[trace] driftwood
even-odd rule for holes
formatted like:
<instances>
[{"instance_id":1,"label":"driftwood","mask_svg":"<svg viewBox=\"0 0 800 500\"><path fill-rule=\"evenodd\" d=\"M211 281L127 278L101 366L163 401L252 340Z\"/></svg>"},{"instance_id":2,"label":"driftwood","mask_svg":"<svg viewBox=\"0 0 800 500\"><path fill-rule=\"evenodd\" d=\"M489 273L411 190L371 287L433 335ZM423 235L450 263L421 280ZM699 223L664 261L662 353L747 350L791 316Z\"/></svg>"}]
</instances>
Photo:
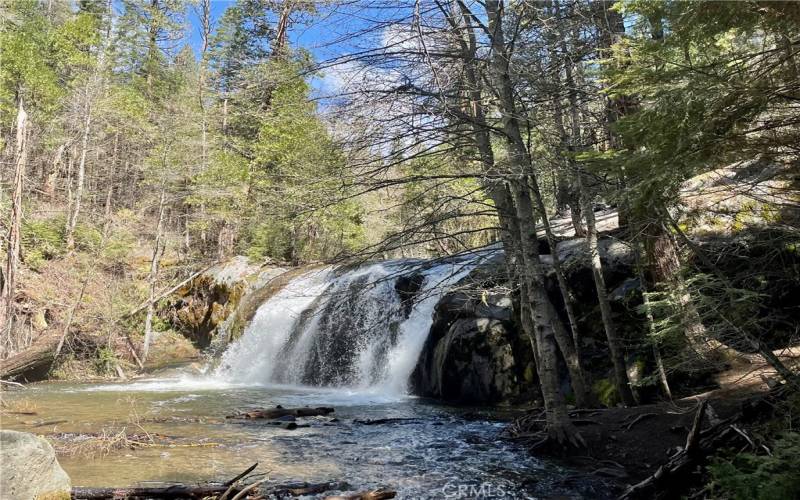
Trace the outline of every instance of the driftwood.
<instances>
[{"instance_id":1,"label":"driftwood","mask_svg":"<svg viewBox=\"0 0 800 500\"><path fill-rule=\"evenodd\" d=\"M244 478L256 469L259 464L260 463L256 462L244 471L236 476L232 479L225 483L224 482L224 486L231 486L238 481Z\"/></svg>"},{"instance_id":2,"label":"driftwood","mask_svg":"<svg viewBox=\"0 0 800 500\"><path fill-rule=\"evenodd\" d=\"M221 484L217 485L186 485L179 484L168 486L156 487L94 488L72 487L71 498L77 500L136 499L154 498L159 499L194 499L219 495L228 490L227 486ZM243 488L239 487L233 490L238 493Z\"/></svg>"},{"instance_id":3,"label":"driftwood","mask_svg":"<svg viewBox=\"0 0 800 500\"><path fill-rule=\"evenodd\" d=\"M657 469L652 475L640 482L628 488L619 499L659 498L671 490L685 485L684 478L710 455L721 446L730 444L732 439L739 436L733 424L741 415L738 415L722 421L705 430L701 430L703 418L707 404L705 400L700 404L695 415L692 427L687 436L686 444L683 449L671 457L669 461Z\"/></svg>"},{"instance_id":4,"label":"driftwood","mask_svg":"<svg viewBox=\"0 0 800 500\"><path fill-rule=\"evenodd\" d=\"M288 416L299 417L322 416L327 415L334 412L334 409L329 407L306 408L285 408L278 406L273 409L258 409L245 411L232 415L225 416L229 419L275 419Z\"/></svg>"},{"instance_id":5,"label":"driftwood","mask_svg":"<svg viewBox=\"0 0 800 500\"><path fill-rule=\"evenodd\" d=\"M337 491L349 489L349 484L342 482L307 483L297 483L277 485L265 485L266 480L260 480L248 485L222 484L213 484L191 485L177 484L164 486L110 488L95 488L73 487L71 493L71 499L76 500L143 499L198 499L223 495L238 495L245 494L260 487L259 492L269 495L284 496L299 496L319 494L329 491ZM367 500L379 500L393 497L363 497Z\"/></svg>"},{"instance_id":6,"label":"driftwood","mask_svg":"<svg viewBox=\"0 0 800 500\"><path fill-rule=\"evenodd\" d=\"M378 425L396 423L411 423L420 421L420 418L382 418L378 419L366 419L364 420L356 419L352 422L355 424L368 425Z\"/></svg>"},{"instance_id":7,"label":"driftwood","mask_svg":"<svg viewBox=\"0 0 800 500\"><path fill-rule=\"evenodd\" d=\"M345 495L329 496L324 499L326 500L388 500L396 497L396 492L388 489L377 489L379 490L366 491L353 494Z\"/></svg>"},{"instance_id":8,"label":"driftwood","mask_svg":"<svg viewBox=\"0 0 800 500\"><path fill-rule=\"evenodd\" d=\"M0 362L0 379L23 377L39 371L43 377L53 364L54 357L59 341L58 337L48 336L35 341L31 346L20 352Z\"/></svg>"},{"instance_id":9,"label":"driftwood","mask_svg":"<svg viewBox=\"0 0 800 500\"><path fill-rule=\"evenodd\" d=\"M329 491L337 491L346 490L350 488L349 484L345 482L327 482L323 483L301 483L286 485L270 489L271 494L279 495L303 496L320 494Z\"/></svg>"}]
</instances>

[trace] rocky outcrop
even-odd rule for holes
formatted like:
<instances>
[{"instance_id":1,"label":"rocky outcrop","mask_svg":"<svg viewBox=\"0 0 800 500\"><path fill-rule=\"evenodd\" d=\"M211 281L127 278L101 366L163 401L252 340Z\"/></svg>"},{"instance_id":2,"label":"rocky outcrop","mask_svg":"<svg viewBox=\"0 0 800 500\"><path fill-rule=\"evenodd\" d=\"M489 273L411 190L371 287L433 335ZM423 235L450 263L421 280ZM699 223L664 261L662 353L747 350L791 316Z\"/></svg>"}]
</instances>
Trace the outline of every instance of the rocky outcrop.
<instances>
[{"instance_id":1,"label":"rocky outcrop","mask_svg":"<svg viewBox=\"0 0 800 500\"><path fill-rule=\"evenodd\" d=\"M515 401L530 396L528 388L532 386L533 358L529 343L522 342L513 318L513 294L506 282L504 258L501 253L489 259L477 268L437 304L432 327L411 380L412 389L417 394L459 404L490 404Z\"/></svg>"},{"instance_id":2,"label":"rocky outcrop","mask_svg":"<svg viewBox=\"0 0 800 500\"><path fill-rule=\"evenodd\" d=\"M440 301L436 308L434 324L412 378L412 387L417 394L460 404L488 404L530 402L537 398L536 375L531 343L522 333L516 320L517 294L508 280L504 254L500 253L482 264ZM602 349L605 341L584 239L570 239L557 243L556 249L569 283L578 301L577 306L583 338L582 351L590 369L596 368L604 378L609 360ZM643 325L639 316L623 314L630 309L621 304L640 293L633 266L634 257L630 248L624 243L607 236L600 239L599 244L606 281L612 293L622 330L640 331ZM547 287L554 304L561 305L561 297L552 265L553 259L549 246L541 243L542 261L549 270Z\"/></svg>"},{"instance_id":3,"label":"rocky outcrop","mask_svg":"<svg viewBox=\"0 0 800 500\"><path fill-rule=\"evenodd\" d=\"M501 321L487 318L464 318L455 320L445 334L435 345L431 354L431 364L427 367L430 372L427 387L418 389L426 395L463 404L482 404L507 400L518 393L519 384L517 369L517 362L512 345L514 332Z\"/></svg>"},{"instance_id":4,"label":"rocky outcrop","mask_svg":"<svg viewBox=\"0 0 800 500\"><path fill-rule=\"evenodd\" d=\"M236 256L226 262L213 266L192 280L176 292L178 298L170 303L164 314L176 330L188 338L199 348L203 349L209 347L217 336L219 327L238 310L241 302L247 295L262 289L270 282L287 271L285 268L267 265L261 266L253 264L244 256Z\"/></svg>"},{"instance_id":5,"label":"rocky outcrop","mask_svg":"<svg viewBox=\"0 0 800 500\"><path fill-rule=\"evenodd\" d=\"M1 430L0 435L0 464L2 464L2 474L0 474L0 492L4 500L46 500L69 499L71 487L69 478L57 461L53 447L44 439L28 433L6 430Z\"/></svg>"}]
</instances>

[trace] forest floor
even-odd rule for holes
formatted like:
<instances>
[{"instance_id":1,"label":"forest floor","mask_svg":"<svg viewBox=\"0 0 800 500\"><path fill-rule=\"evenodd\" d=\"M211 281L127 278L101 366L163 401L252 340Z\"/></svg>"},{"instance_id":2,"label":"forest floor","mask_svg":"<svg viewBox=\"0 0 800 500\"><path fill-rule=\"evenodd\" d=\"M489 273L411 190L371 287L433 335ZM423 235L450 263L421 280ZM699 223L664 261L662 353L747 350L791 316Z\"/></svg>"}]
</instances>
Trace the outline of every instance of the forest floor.
<instances>
[{"instance_id":1,"label":"forest floor","mask_svg":"<svg viewBox=\"0 0 800 500\"><path fill-rule=\"evenodd\" d=\"M577 410L572 416L587 447L576 451L564 449L535 450L536 455L544 452L557 458L560 462L581 474L588 474L602 478L609 488L622 492L627 485L635 484L650 476L686 445L688 435L701 402L707 399L707 407L701 429L708 428L717 421L726 419L740 412L744 403L767 393L778 378L774 370L764 362L735 362L717 376L718 388L675 400L633 407L620 407L604 409ZM788 364L800 363L800 346L775 352ZM539 421L542 417L538 410L528 414Z\"/></svg>"}]
</instances>

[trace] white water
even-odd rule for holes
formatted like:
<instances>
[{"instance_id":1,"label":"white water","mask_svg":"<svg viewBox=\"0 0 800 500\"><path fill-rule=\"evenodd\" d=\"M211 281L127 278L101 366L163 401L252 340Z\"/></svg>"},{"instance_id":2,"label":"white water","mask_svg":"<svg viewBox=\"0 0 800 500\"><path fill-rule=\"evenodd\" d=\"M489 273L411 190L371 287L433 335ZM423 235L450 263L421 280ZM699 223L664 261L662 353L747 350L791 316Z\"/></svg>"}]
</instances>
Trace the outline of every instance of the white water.
<instances>
[{"instance_id":1,"label":"white water","mask_svg":"<svg viewBox=\"0 0 800 500\"><path fill-rule=\"evenodd\" d=\"M440 264L417 272L425 278L408 311L395 287L398 276L414 274L414 263L398 261L373 264L340 273L330 269L313 271L296 278L261 306L242 336L224 353L220 365L210 376L209 382L228 386L251 385L317 386L379 397L404 396L407 392L409 378L414 369L432 325L434 308L442 296L477 265L477 258Z\"/></svg>"}]
</instances>

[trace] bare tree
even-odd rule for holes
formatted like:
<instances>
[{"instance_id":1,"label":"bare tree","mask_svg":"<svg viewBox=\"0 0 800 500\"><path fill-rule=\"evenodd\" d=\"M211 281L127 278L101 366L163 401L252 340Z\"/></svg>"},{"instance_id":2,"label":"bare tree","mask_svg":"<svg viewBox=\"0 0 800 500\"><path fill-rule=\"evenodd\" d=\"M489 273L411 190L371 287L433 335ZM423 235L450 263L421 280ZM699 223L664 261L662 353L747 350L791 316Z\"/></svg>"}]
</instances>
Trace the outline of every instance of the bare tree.
<instances>
[{"instance_id":1,"label":"bare tree","mask_svg":"<svg viewBox=\"0 0 800 500\"><path fill-rule=\"evenodd\" d=\"M28 152L28 117L22 96L18 94L17 100L16 131L16 138L14 150L14 175L12 193L10 223L6 238L6 260L4 276L0 284L0 325L3 335L3 341L0 347L0 359L15 349L15 342L13 329L14 315L14 303L18 268L20 257L20 234L22 223L22 202L23 188Z\"/></svg>"}]
</instances>

